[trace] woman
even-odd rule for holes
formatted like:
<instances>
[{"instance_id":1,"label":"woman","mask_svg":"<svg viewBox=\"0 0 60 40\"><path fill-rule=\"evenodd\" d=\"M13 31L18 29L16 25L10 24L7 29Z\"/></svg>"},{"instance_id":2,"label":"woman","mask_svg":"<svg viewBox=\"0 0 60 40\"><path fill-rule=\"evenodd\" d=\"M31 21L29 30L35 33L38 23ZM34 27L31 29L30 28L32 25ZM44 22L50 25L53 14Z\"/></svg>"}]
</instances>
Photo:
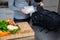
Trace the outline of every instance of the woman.
<instances>
[{"instance_id":1,"label":"woman","mask_svg":"<svg viewBox=\"0 0 60 40\"><path fill-rule=\"evenodd\" d=\"M29 5L28 4L26 1L27 0L8 0L8 5L10 9L14 11L14 21L16 22L29 21L30 17L29 18L29 14L25 14L26 9L25 11L24 7Z\"/></svg>"}]
</instances>

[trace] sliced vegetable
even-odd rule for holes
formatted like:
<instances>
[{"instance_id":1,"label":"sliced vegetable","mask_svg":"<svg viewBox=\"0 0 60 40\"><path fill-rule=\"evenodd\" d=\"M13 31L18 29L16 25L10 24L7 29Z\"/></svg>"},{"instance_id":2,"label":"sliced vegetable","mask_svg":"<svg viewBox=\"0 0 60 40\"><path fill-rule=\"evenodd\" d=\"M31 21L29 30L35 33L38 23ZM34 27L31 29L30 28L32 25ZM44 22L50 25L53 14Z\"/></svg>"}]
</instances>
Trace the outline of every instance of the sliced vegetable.
<instances>
[{"instance_id":1,"label":"sliced vegetable","mask_svg":"<svg viewBox=\"0 0 60 40\"><path fill-rule=\"evenodd\" d=\"M0 31L0 38L2 36L6 36L10 34L10 32L4 32Z\"/></svg>"},{"instance_id":2,"label":"sliced vegetable","mask_svg":"<svg viewBox=\"0 0 60 40\"><path fill-rule=\"evenodd\" d=\"M9 30L7 29L8 23L4 20L0 20L0 30L4 32L7 32Z\"/></svg>"},{"instance_id":3,"label":"sliced vegetable","mask_svg":"<svg viewBox=\"0 0 60 40\"><path fill-rule=\"evenodd\" d=\"M19 28L17 26L9 25L7 27L8 30L15 30Z\"/></svg>"},{"instance_id":4,"label":"sliced vegetable","mask_svg":"<svg viewBox=\"0 0 60 40\"><path fill-rule=\"evenodd\" d=\"M14 34L18 32L20 29L20 27L17 27L19 28L14 30L10 30L9 29L10 33Z\"/></svg>"}]
</instances>

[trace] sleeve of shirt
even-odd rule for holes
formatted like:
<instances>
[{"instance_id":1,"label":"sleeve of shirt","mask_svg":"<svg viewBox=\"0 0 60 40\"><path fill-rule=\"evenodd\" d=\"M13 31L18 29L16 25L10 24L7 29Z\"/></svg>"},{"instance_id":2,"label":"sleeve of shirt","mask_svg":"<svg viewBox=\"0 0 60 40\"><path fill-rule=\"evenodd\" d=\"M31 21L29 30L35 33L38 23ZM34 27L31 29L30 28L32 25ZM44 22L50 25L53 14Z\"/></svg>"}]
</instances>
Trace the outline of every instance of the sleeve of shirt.
<instances>
[{"instance_id":1,"label":"sleeve of shirt","mask_svg":"<svg viewBox=\"0 0 60 40\"><path fill-rule=\"evenodd\" d=\"M31 6L32 4L35 8L37 5L37 4L38 3L34 2L34 0L31 0Z\"/></svg>"},{"instance_id":2,"label":"sleeve of shirt","mask_svg":"<svg viewBox=\"0 0 60 40\"><path fill-rule=\"evenodd\" d=\"M14 6L14 0L8 0L8 5L9 9L16 11L20 11L20 9Z\"/></svg>"}]
</instances>

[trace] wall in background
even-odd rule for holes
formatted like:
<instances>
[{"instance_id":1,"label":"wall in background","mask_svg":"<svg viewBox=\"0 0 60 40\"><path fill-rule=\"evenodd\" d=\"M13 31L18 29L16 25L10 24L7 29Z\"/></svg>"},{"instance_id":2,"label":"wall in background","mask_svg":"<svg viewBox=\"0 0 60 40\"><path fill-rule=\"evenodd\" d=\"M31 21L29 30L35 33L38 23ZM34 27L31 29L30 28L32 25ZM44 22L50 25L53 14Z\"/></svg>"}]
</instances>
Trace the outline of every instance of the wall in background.
<instances>
[{"instance_id":1,"label":"wall in background","mask_svg":"<svg viewBox=\"0 0 60 40\"><path fill-rule=\"evenodd\" d=\"M0 0L0 2L5 2L9 0L7 0Z\"/></svg>"},{"instance_id":2,"label":"wall in background","mask_svg":"<svg viewBox=\"0 0 60 40\"><path fill-rule=\"evenodd\" d=\"M60 15L60 0L59 0L58 11Z\"/></svg>"},{"instance_id":3,"label":"wall in background","mask_svg":"<svg viewBox=\"0 0 60 40\"><path fill-rule=\"evenodd\" d=\"M0 8L7 8L8 6L8 0L0 0Z\"/></svg>"},{"instance_id":4,"label":"wall in background","mask_svg":"<svg viewBox=\"0 0 60 40\"><path fill-rule=\"evenodd\" d=\"M43 0L44 4L45 4L44 7L46 9L51 10L49 11L54 11L58 12L58 8L59 0Z\"/></svg>"}]
</instances>

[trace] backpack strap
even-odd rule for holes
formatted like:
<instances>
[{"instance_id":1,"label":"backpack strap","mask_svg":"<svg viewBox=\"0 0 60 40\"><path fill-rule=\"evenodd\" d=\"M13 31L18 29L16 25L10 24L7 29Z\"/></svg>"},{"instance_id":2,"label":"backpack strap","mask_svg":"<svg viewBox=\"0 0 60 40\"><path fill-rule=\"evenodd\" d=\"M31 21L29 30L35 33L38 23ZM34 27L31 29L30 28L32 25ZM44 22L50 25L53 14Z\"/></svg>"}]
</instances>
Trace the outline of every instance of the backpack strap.
<instances>
[{"instance_id":1,"label":"backpack strap","mask_svg":"<svg viewBox=\"0 0 60 40\"><path fill-rule=\"evenodd\" d=\"M14 1L13 5L15 6L15 0Z\"/></svg>"}]
</instances>

